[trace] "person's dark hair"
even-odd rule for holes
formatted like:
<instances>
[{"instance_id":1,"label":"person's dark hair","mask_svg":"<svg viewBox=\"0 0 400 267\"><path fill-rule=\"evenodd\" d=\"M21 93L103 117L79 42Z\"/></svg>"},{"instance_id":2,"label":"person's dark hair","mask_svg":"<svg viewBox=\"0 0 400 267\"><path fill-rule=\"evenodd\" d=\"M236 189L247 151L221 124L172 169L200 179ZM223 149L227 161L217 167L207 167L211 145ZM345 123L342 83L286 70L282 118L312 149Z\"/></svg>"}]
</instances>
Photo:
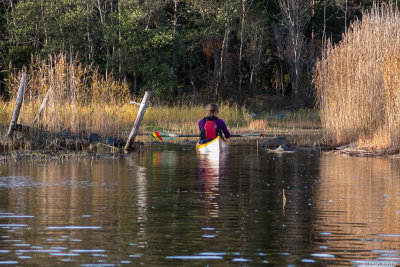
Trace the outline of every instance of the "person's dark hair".
<instances>
[{"instance_id":1,"label":"person's dark hair","mask_svg":"<svg viewBox=\"0 0 400 267\"><path fill-rule=\"evenodd\" d=\"M209 117L214 116L219 113L218 105L214 103L212 103L207 105L207 111L206 116Z\"/></svg>"}]
</instances>

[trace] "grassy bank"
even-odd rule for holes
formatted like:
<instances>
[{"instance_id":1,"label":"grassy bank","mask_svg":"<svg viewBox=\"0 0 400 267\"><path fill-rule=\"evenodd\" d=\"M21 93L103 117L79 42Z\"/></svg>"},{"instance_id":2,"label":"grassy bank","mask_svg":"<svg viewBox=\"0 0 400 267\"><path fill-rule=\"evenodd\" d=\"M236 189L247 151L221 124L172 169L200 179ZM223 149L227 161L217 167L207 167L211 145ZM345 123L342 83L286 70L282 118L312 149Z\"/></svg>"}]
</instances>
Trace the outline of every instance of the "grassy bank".
<instances>
[{"instance_id":1,"label":"grassy bank","mask_svg":"<svg viewBox=\"0 0 400 267\"><path fill-rule=\"evenodd\" d=\"M44 130L52 132L69 131L73 134L88 133L94 132L102 136L126 136L132 127L138 111L138 106L129 104L115 105L93 103L89 105L82 105L76 102L71 102L48 107L41 121L42 126ZM234 133L255 132L275 132L296 131L300 129L314 129L320 126L318 114L316 110L307 110L276 112L269 112L255 116L251 114L243 107L221 104L219 117L225 120L229 129ZM166 106L150 105L142 122L141 132L148 133L155 131L167 131L179 134L194 134L198 133L197 121L205 116L205 106L178 106L172 107ZM19 123L26 125L31 125L39 108L39 102L25 102L22 107ZM3 134L7 131L15 104L13 100L9 102L0 102L0 126Z\"/></svg>"}]
</instances>

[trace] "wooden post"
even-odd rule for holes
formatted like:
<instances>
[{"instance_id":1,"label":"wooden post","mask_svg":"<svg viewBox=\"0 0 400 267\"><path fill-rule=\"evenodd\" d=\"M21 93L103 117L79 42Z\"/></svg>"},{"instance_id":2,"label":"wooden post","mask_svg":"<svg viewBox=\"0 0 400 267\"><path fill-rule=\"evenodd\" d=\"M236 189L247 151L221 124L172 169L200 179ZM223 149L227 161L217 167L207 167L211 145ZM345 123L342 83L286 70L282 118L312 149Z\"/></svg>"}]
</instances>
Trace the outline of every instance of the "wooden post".
<instances>
[{"instance_id":1,"label":"wooden post","mask_svg":"<svg viewBox=\"0 0 400 267\"><path fill-rule=\"evenodd\" d=\"M25 83L27 79L27 74L23 73L22 76L18 92L16 101L16 105L13 113L9 128L7 136L10 138L11 138L18 120L19 115L23 100L25 85Z\"/></svg>"},{"instance_id":2,"label":"wooden post","mask_svg":"<svg viewBox=\"0 0 400 267\"><path fill-rule=\"evenodd\" d=\"M44 99L43 100L38 112L35 118L33 123L34 125L42 118L44 110L46 107L49 101L50 96L51 88L49 88L46 94Z\"/></svg>"},{"instance_id":3,"label":"wooden post","mask_svg":"<svg viewBox=\"0 0 400 267\"><path fill-rule=\"evenodd\" d=\"M139 130L140 125L143 118L145 114L148 104L151 94L151 92L147 91L146 91L141 103L140 106L135 122L129 136L125 145L124 150L129 150L130 147L132 142L134 141Z\"/></svg>"}]
</instances>

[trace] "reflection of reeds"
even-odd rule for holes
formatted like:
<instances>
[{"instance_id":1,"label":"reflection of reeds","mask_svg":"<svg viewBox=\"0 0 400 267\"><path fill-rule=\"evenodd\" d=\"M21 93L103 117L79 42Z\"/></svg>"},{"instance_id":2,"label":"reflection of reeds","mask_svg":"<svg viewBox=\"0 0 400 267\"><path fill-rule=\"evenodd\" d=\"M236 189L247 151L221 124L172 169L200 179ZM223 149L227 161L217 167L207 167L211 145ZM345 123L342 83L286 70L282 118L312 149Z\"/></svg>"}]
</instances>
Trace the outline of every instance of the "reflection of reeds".
<instances>
[{"instance_id":1,"label":"reflection of reeds","mask_svg":"<svg viewBox=\"0 0 400 267\"><path fill-rule=\"evenodd\" d=\"M327 154L321 158L321 179L316 189L314 198L316 214L314 224L315 231L319 233L331 233L327 235L319 235L316 241L321 243L345 258L357 257L356 253L381 249L398 248L400 244L398 237L379 237L379 235L390 234L398 235L400 231L400 224L394 222L398 221L398 212L400 208L400 181L397 176L400 171L398 159L338 156L333 154ZM380 242L367 241L374 238L385 239Z\"/></svg>"},{"instance_id":2,"label":"reflection of reeds","mask_svg":"<svg viewBox=\"0 0 400 267\"><path fill-rule=\"evenodd\" d=\"M318 92L322 125L326 132L326 137L331 141L337 144L343 144L362 140L364 145L373 145L377 148L390 147L398 147L400 143L400 134L399 130L400 120L399 112L400 102L400 84L399 80L400 74L400 20L398 8L384 4L379 7L375 6L370 13L364 13L362 21L355 21L352 25L339 44L335 45L329 43L323 58L317 65L316 85Z\"/></svg>"}]
</instances>

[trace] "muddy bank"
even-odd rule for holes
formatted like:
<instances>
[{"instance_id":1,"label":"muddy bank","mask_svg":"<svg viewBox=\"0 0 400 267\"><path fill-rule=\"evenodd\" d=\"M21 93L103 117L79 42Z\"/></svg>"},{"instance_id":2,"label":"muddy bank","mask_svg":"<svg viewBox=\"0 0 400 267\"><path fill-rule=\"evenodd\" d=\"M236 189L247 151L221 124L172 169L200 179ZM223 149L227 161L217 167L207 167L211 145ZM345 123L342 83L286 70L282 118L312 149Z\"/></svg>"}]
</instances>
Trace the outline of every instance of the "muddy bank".
<instances>
[{"instance_id":1,"label":"muddy bank","mask_svg":"<svg viewBox=\"0 0 400 267\"><path fill-rule=\"evenodd\" d=\"M398 148L391 148L373 149L369 147L365 147L361 146L356 142L354 143L353 143L337 147L332 151L332 153L344 155L354 156L365 157L392 157L396 158L400 157L399 150Z\"/></svg>"},{"instance_id":2,"label":"muddy bank","mask_svg":"<svg viewBox=\"0 0 400 267\"><path fill-rule=\"evenodd\" d=\"M123 137L117 136L102 137L95 133L81 133L77 135L72 135L70 131L63 131L56 133L52 133L41 131L28 132L16 131L12 139L4 136L0 138L0 160L15 159L48 159L52 158L56 159L73 158L93 158L116 157L125 153L133 152L139 150L144 146L144 142L136 142L132 143L129 150L125 151L124 148L126 142Z\"/></svg>"}]
</instances>

